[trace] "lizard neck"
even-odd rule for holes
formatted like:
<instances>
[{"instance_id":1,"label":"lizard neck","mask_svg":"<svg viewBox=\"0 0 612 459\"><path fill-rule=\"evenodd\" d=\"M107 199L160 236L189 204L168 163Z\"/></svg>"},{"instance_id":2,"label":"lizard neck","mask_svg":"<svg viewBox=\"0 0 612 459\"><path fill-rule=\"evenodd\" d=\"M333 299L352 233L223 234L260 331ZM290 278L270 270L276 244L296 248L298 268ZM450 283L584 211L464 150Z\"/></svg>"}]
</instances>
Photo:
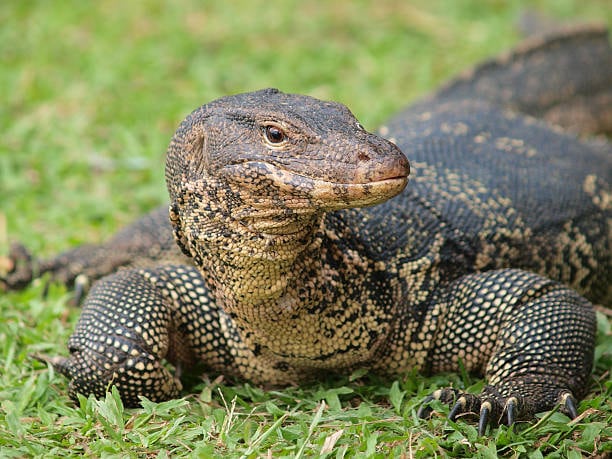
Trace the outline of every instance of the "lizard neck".
<instances>
[{"instance_id":1,"label":"lizard neck","mask_svg":"<svg viewBox=\"0 0 612 459\"><path fill-rule=\"evenodd\" d=\"M180 245L187 247L206 279L210 292L219 306L228 314L237 326L243 342L256 355L264 354L275 360L282 360L296 367L347 368L362 364L372 358L388 332L390 317L374 305L375 300L368 293L364 281L369 269L369 262L355 251L342 246L344 240L330 224L337 213L326 214L306 206L276 207L266 202L243 202L235 192L234 199L209 199L200 186L190 195L185 192L185 199L177 204L183 208L181 215L171 212L171 218L179 230L175 232ZM184 231L185 228L197 227L197 231Z\"/></svg>"},{"instance_id":2,"label":"lizard neck","mask_svg":"<svg viewBox=\"0 0 612 459\"><path fill-rule=\"evenodd\" d=\"M288 294L296 283L296 276L311 263L316 264L321 245L320 234L325 214L307 205L288 208L271 201L266 192L254 192L254 198L228 183L208 178L186 189L183 200L179 204L185 211L174 213L174 224L180 229L176 234L180 244L187 249L207 278L217 300L228 313L234 315L253 306L276 301ZM192 232L183 232L183 227L198 229ZM319 274L316 268L309 277L316 278Z\"/></svg>"},{"instance_id":3,"label":"lizard neck","mask_svg":"<svg viewBox=\"0 0 612 459\"><path fill-rule=\"evenodd\" d=\"M225 222L222 231L204 233L207 249L198 263L211 281L217 298L228 313L239 316L241 311L261 305L270 305L286 297L295 289L299 276L309 271L308 277L319 279L321 238L319 234L322 218L318 215L312 217L304 226L289 234L271 234L252 232L239 222L233 221ZM278 312L282 316L282 307ZM292 309L298 308L297 303ZM299 307L303 307L303 300ZM272 310L269 315L274 315Z\"/></svg>"},{"instance_id":4,"label":"lizard neck","mask_svg":"<svg viewBox=\"0 0 612 459\"><path fill-rule=\"evenodd\" d=\"M324 272L321 249L325 239L322 216L314 216L309 225L290 235L277 235L259 234L246 238L242 233L240 249L233 249L228 243L214 244L207 252L201 266L215 299L226 313L230 315L240 331L242 340L255 354L269 354L297 365L307 362L311 366L313 361L322 354L329 352L337 343L325 330L328 324L323 321L320 313L329 303L326 293L330 291Z\"/></svg>"}]
</instances>

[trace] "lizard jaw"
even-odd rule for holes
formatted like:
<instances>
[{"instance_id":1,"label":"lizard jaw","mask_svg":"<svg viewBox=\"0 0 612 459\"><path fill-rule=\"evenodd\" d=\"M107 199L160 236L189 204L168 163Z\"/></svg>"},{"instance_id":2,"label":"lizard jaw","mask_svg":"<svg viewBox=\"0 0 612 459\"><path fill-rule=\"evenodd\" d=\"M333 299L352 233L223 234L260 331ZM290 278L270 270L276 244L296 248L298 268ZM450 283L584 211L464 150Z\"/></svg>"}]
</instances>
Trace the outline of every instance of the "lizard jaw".
<instances>
[{"instance_id":1,"label":"lizard jaw","mask_svg":"<svg viewBox=\"0 0 612 459\"><path fill-rule=\"evenodd\" d=\"M391 167L386 175L379 173L376 181L345 183L308 176L264 161L246 161L237 166L233 165L223 168L223 175L243 190L253 188L249 205L254 212L276 209L283 209L297 211L328 211L349 208L372 206L383 202L402 192L408 182L408 174L405 168Z\"/></svg>"},{"instance_id":2,"label":"lizard jaw","mask_svg":"<svg viewBox=\"0 0 612 459\"><path fill-rule=\"evenodd\" d=\"M394 177L363 184L349 184L318 181L313 193L313 198L319 202L322 209L328 211L349 208L365 207L379 204L395 196L403 191L408 182L408 177Z\"/></svg>"}]
</instances>

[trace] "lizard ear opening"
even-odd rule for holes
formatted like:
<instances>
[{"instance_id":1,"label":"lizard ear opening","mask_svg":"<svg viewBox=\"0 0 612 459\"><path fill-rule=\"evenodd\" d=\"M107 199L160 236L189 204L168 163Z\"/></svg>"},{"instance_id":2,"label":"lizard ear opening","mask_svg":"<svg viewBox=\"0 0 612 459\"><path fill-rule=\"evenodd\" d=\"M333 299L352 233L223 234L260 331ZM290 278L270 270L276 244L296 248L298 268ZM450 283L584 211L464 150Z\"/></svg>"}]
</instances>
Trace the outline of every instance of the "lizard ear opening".
<instances>
[{"instance_id":1,"label":"lizard ear opening","mask_svg":"<svg viewBox=\"0 0 612 459\"><path fill-rule=\"evenodd\" d=\"M217 127L208 126L205 126L198 132L197 137L189 147L191 150L189 157L192 164L187 164L190 180L198 180L205 176L210 174L214 175L217 170L223 167L228 159L227 151L228 141L223 130Z\"/></svg>"},{"instance_id":2,"label":"lizard ear opening","mask_svg":"<svg viewBox=\"0 0 612 459\"><path fill-rule=\"evenodd\" d=\"M199 178L207 169L211 161L209 149L210 146L207 132L204 130L195 142L194 147L195 172Z\"/></svg>"}]
</instances>

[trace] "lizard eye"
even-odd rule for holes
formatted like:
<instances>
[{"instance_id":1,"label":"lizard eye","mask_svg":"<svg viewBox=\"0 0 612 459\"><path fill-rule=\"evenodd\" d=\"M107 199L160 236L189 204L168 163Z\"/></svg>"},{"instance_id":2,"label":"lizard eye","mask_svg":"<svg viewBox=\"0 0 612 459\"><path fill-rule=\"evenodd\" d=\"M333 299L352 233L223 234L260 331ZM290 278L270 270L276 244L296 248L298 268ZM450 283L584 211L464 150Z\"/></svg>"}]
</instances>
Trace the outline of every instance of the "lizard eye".
<instances>
[{"instance_id":1,"label":"lizard eye","mask_svg":"<svg viewBox=\"0 0 612 459\"><path fill-rule=\"evenodd\" d=\"M282 143L286 140L286 134L282 129L275 125L268 125L264 127L264 133L266 141L270 144L274 145L278 145Z\"/></svg>"}]
</instances>

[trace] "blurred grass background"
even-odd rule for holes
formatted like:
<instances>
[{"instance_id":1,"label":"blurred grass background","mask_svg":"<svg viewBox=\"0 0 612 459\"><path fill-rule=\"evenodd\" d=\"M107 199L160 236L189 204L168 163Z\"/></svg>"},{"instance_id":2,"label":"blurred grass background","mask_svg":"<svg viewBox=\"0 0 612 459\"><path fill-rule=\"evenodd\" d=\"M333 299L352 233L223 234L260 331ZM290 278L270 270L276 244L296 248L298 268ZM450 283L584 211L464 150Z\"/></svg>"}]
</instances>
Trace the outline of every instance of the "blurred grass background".
<instances>
[{"instance_id":1,"label":"blurred grass background","mask_svg":"<svg viewBox=\"0 0 612 459\"><path fill-rule=\"evenodd\" d=\"M375 129L386 117L464 68L510 47L522 38L517 22L525 10L539 11L557 22L599 20L612 24L610 0L537 0L529 2L495 0L365 1L263 1L210 2L193 0L124 2L119 0L83 1L0 1L0 254L11 240L22 240L35 254L51 254L75 244L102 239L147 210L166 201L163 175L164 151L176 125L194 108L222 95L268 87L340 101L348 105L367 128ZM0 295L0 373L0 443L15 446L26 439L44 450L51 444L78 444L77 452L96 455L121 452L121 441L116 449L105 449L113 432L73 435L69 429L45 430L41 425L59 415L91 420L93 407L74 413L65 397L65 381L26 358L31 352L65 353L65 342L79 311L68 307L64 290L56 288L43 300L40 288L34 287L18 294ZM495 443L460 451L496 454ZM295 438L307 435L311 418L305 419ZM214 437L209 451L232 453L213 445L229 438ZM94 440L102 442L99 450L87 445ZM29 456L40 449L24 445ZM23 387L32 392L24 403Z\"/></svg>"},{"instance_id":2,"label":"blurred grass background","mask_svg":"<svg viewBox=\"0 0 612 459\"><path fill-rule=\"evenodd\" d=\"M104 237L145 210L165 200L163 161L166 145L179 121L194 108L222 95L268 87L341 101L349 106L366 127L373 129L397 109L474 62L508 48L521 37L516 23L523 10L538 10L560 21L594 19L611 21L612 15L608 0L549 0L524 3L508 1L434 0L426 2L397 1L273 2L260 0L225 3L190 0L126 2L107 0L91 2L67 1L9 1L0 3L0 131L0 187L2 198L0 210L7 224L0 226L0 247L6 247L8 237L23 239L38 253L52 253L61 247Z\"/></svg>"}]
</instances>

